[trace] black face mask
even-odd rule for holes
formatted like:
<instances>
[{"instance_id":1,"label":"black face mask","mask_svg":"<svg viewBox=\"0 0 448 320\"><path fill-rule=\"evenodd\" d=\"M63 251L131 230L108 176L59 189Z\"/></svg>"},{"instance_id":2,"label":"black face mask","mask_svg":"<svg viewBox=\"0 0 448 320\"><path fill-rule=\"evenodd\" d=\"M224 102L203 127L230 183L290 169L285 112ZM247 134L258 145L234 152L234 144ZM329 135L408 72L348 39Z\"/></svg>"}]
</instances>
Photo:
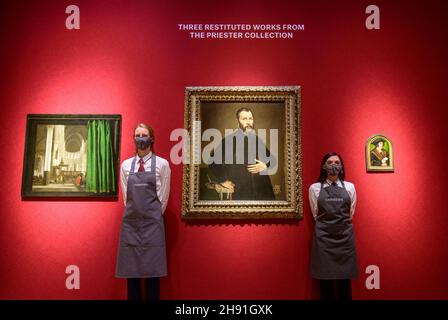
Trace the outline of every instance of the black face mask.
<instances>
[{"instance_id":1,"label":"black face mask","mask_svg":"<svg viewBox=\"0 0 448 320\"><path fill-rule=\"evenodd\" d=\"M134 137L134 142L138 150L144 150L151 146L153 142L153 139L150 137Z\"/></svg>"},{"instance_id":2,"label":"black face mask","mask_svg":"<svg viewBox=\"0 0 448 320\"><path fill-rule=\"evenodd\" d=\"M342 171L342 165L337 164L333 164L329 165L330 164L325 164L324 166L324 170L330 175L336 176L337 175Z\"/></svg>"}]
</instances>

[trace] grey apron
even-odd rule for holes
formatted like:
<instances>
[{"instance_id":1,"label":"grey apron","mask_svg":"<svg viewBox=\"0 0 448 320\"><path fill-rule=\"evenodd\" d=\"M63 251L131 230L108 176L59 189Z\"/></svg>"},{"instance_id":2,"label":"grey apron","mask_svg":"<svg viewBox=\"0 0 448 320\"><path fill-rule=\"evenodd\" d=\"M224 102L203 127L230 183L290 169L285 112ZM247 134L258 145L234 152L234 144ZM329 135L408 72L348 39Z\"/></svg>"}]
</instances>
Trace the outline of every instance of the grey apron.
<instances>
[{"instance_id":1,"label":"grey apron","mask_svg":"<svg viewBox=\"0 0 448 320\"><path fill-rule=\"evenodd\" d=\"M146 278L167 276L167 271L164 224L161 204L157 196L156 187L156 157L154 153L151 157L151 172L134 172L136 160L135 157L132 163L128 178L127 189L127 199L126 206L121 225L119 247L117 260L116 277L123 278Z\"/></svg>"},{"instance_id":2,"label":"grey apron","mask_svg":"<svg viewBox=\"0 0 448 320\"><path fill-rule=\"evenodd\" d=\"M358 268L353 227L350 217L351 200L342 180L343 189L333 184L327 187L321 186L321 190L318 198L318 213L316 218L315 231L311 255L311 277L318 279L350 279L358 277Z\"/></svg>"}]
</instances>

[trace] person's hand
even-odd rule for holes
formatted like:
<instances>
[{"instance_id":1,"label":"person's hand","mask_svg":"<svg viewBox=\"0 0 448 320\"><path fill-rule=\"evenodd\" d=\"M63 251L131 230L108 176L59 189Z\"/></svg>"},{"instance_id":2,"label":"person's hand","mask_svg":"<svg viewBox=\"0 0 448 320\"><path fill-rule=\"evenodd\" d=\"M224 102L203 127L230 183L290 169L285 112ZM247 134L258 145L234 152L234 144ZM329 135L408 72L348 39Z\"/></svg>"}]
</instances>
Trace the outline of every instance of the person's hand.
<instances>
[{"instance_id":1,"label":"person's hand","mask_svg":"<svg viewBox=\"0 0 448 320\"><path fill-rule=\"evenodd\" d=\"M234 190L235 184L231 181L227 180L225 181L220 184L221 186L226 188L227 189L232 193L234 192Z\"/></svg>"},{"instance_id":2,"label":"person's hand","mask_svg":"<svg viewBox=\"0 0 448 320\"><path fill-rule=\"evenodd\" d=\"M382 161L382 166L387 166L387 163L386 163L388 159L388 157L384 157L381 161Z\"/></svg>"},{"instance_id":3,"label":"person's hand","mask_svg":"<svg viewBox=\"0 0 448 320\"><path fill-rule=\"evenodd\" d=\"M248 171L253 174L258 173L267 169L267 165L263 162L255 159L256 163L257 164L248 165L247 168Z\"/></svg>"}]
</instances>

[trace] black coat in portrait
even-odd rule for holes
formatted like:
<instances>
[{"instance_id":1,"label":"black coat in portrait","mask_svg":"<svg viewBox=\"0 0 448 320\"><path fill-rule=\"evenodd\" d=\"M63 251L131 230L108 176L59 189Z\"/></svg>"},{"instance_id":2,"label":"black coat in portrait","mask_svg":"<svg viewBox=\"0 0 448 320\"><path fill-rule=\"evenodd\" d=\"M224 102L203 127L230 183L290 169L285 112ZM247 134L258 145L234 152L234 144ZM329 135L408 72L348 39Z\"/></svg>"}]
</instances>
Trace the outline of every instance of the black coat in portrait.
<instances>
[{"instance_id":1,"label":"black coat in portrait","mask_svg":"<svg viewBox=\"0 0 448 320\"><path fill-rule=\"evenodd\" d=\"M270 152L262 140L257 137L254 133L245 134L240 128L233 133L224 138L221 142L218 148L214 150L214 156L222 149L222 163L213 163L208 166L217 179L219 183L229 180L235 184L233 197L233 200L275 200L275 198L269 174L251 173L246 169L249 164L256 164L255 159L262 161L270 168L275 167L276 163L276 159L270 155Z\"/></svg>"}]
</instances>

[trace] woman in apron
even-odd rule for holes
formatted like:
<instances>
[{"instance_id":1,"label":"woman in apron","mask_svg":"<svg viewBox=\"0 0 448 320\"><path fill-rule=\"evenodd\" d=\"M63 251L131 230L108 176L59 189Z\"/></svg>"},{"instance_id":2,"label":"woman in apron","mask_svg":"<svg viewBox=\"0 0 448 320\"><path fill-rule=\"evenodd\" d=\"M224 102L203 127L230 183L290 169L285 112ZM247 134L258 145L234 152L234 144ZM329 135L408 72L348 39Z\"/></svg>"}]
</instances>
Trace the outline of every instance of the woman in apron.
<instances>
[{"instance_id":1,"label":"woman in apron","mask_svg":"<svg viewBox=\"0 0 448 320\"><path fill-rule=\"evenodd\" d=\"M169 197L170 171L169 165L166 160L156 156L153 151L154 133L152 128L144 124L138 124L134 130L134 140L137 150L137 155L122 162L121 177L123 196L125 203L125 210L122 219L116 271L116 278L127 278L128 290L128 300L142 300L141 285L141 279L144 278L146 294L146 299L159 300L159 278L167 275L167 268L165 242L165 232L163 214Z\"/></svg>"},{"instance_id":2,"label":"woman in apron","mask_svg":"<svg viewBox=\"0 0 448 320\"><path fill-rule=\"evenodd\" d=\"M311 185L309 189L309 198L311 210L315 219L315 230L313 238L310 267L312 278L320 279L321 299L340 299L344 300L351 299L351 279L358 277L358 268L352 219L356 203L356 192L353 184L345 180L345 171L342 158L339 154L332 152L325 155L322 160L318 182Z\"/></svg>"}]
</instances>

